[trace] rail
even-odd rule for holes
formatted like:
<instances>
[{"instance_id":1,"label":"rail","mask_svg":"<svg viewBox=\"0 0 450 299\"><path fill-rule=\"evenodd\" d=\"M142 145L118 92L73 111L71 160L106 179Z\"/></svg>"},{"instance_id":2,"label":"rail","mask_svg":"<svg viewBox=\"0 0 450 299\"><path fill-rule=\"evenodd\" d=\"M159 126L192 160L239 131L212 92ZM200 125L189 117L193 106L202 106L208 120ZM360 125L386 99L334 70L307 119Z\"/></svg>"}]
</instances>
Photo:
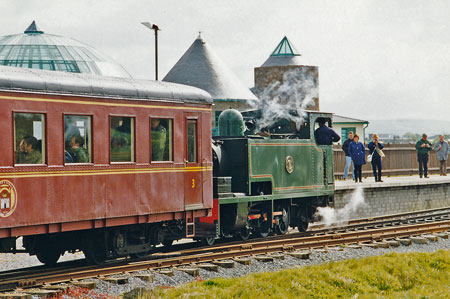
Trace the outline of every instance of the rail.
<instances>
[{"instance_id":1,"label":"rail","mask_svg":"<svg viewBox=\"0 0 450 299\"><path fill-rule=\"evenodd\" d=\"M0 290L11 290L19 287L24 288L39 286L44 284L65 282L73 280L103 276L126 272L182 266L234 258L253 256L271 253L305 250L350 244L370 243L375 245L382 241L446 231L450 230L450 208L429 210L378 217L364 221L360 219L343 227L319 228L303 233L294 233L282 236L275 236L271 238L249 240L245 242L235 242L208 247L186 249L159 255L149 256L147 260L124 260L116 261L100 266L81 266L77 263L71 262L58 268L35 267L30 269L18 269L0 273Z\"/></svg>"}]
</instances>

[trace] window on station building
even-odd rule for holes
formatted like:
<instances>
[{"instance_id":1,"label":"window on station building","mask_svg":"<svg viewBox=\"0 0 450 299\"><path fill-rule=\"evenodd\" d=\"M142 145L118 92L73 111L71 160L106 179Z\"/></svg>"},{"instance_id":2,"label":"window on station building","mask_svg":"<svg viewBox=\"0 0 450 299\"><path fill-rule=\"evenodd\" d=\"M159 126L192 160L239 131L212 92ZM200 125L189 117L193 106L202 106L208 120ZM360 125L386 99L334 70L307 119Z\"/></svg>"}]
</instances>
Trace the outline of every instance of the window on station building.
<instances>
[{"instance_id":1,"label":"window on station building","mask_svg":"<svg viewBox=\"0 0 450 299\"><path fill-rule=\"evenodd\" d=\"M110 119L110 158L111 162L135 162L134 152L135 153L134 147L135 141L134 118L130 117L126 117L112 116Z\"/></svg>"},{"instance_id":2,"label":"window on station building","mask_svg":"<svg viewBox=\"0 0 450 299\"><path fill-rule=\"evenodd\" d=\"M188 120L187 125L187 157L188 162L197 162L197 121L195 120Z\"/></svg>"},{"instance_id":3,"label":"window on station building","mask_svg":"<svg viewBox=\"0 0 450 299\"><path fill-rule=\"evenodd\" d=\"M65 137L65 163L92 163L91 136L91 116L69 115L64 115Z\"/></svg>"},{"instance_id":4,"label":"window on station building","mask_svg":"<svg viewBox=\"0 0 450 299\"><path fill-rule=\"evenodd\" d=\"M348 137L348 133L351 132L355 133L356 131L356 127L344 127L346 128L341 128L341 142L344 142Z\"/></svg>"},{"instance_id":5,"label":"window on station building","mask_svg":"<svg viewBox=\"0 0 450 299\"><path fill-rule=\"evenodd\" d=\"M151 120L151 161L173 161L173 119L153 118Z\"/></svg>"},{"instance_id":6,"label":"window on station building","mask_svg":"<svg viewBox=\"0 0 450 299\"><path fill-rule=\"evenodd\" d=\"M14 138L15 164L45 164L45 118L44 114L32 113L14 113Z\"/></svg>"}]
</instances>

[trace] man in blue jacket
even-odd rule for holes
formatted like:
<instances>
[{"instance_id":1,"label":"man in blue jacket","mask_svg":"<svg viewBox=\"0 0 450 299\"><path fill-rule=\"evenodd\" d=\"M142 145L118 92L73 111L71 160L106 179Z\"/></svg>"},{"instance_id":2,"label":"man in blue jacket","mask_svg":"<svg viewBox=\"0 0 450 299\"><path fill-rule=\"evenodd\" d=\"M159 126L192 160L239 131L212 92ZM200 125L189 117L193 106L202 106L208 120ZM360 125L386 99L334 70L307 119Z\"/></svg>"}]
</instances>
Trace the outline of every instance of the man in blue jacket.
<instances>
[{"instance_id":1,"label":"man in blue jacket","mask_svg":"<svg viewBox=\"0 0 450 299\"><path fill-rule=\"evenodd\" d=\"M348 132L348 137L345 141L342 146L342 149L345 153L345 157L346 161L344 171L343 179L346 180L348 175L349 170L352 164L352 159L348 151L350 143L353 141L353 132L351 131ZM354 170L353 168L352 177L354 180Z\"/></svg>"}]
</instances>

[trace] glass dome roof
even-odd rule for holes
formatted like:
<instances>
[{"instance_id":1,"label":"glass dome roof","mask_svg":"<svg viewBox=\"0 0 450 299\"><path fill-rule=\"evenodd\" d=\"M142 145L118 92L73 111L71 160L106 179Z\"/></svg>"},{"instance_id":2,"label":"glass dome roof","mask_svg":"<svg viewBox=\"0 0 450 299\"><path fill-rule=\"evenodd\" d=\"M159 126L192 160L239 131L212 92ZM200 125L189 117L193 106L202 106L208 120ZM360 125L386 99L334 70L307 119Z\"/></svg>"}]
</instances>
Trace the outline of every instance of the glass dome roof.
<instances>
[{"instance_id":1,"label":"glass dome roof","mask_svg":"<svg viewBox=\"0 0 450 299\"><path fill-rule=\"evenodd\" d=\"M34 21L22 34L11 35L0 37L0 65L39 69L59 71L79 73L86 73L99 75L117 77L131 78L130 74L120 65L104 54L92 47L72 39L50 34L46 34L37 27Z\"/></svg>"}]
</instances>

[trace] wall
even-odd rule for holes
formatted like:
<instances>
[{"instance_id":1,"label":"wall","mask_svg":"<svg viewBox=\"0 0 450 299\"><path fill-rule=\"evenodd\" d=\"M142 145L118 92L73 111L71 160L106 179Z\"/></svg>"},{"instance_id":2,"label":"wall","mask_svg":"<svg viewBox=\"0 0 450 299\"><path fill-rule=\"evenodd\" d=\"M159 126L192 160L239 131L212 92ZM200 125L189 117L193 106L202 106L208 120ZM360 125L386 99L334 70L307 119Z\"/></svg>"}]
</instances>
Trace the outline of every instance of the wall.
<instances>
[{"instance_id":1,"label":"wall","mask_svg":"<svg viewBox=\"0 0 450 299\"><path fill-rule=\"evenodd\" d=\"M383 150L385 157L382 161L382 175L385 176L408 175L418 175L418 170L417 153L413 144L384 144L384 148ZM334 155L334 169L336 178L342 178L345 165L345 155L341 148L341 145L336 145L333 147ZM439 163L436 157L436 152L432 150L429 154L429 160L428 165L429 173L434 174L439 174ZM366 164L362 168L364 177L372 177L373 176L370 162ZM450 170L450 164L448 161L447 165L447 169Z\"/></svg>"},{"instance_id":2,"label":"wall","mask_svg":"<svg viewBox=\"0 0 450 299\"><path fill-rule=\"evenodd\" d=\"M425 180L418 184L386 183L380 184L375 187L370 187L364 188L364 195L367 206L363 208L359 208L355 213L351 213L351 219L362 218L406 212L410 212L420 210L437 208L450 206L450 181L444 182L429 182ZM335 194L335 208L339 209L344 207L350 200L350 196L354 190L353 188L341 188L337 187Z\"/></svg>"}]
</instances>

